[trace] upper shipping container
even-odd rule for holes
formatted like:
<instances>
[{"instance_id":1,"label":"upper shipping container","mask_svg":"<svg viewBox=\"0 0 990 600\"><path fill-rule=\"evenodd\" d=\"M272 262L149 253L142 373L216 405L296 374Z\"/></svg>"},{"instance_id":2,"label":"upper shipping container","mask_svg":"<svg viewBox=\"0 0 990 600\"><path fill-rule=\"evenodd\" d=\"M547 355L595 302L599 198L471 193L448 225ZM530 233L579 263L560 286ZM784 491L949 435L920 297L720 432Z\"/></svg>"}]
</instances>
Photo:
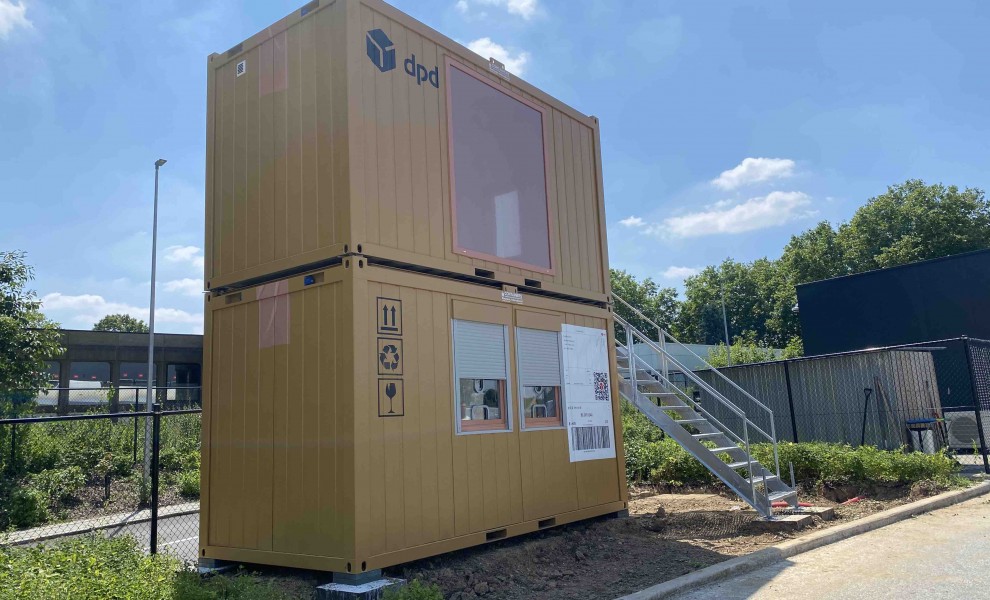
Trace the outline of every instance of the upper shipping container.
<instances>
[{"instance_id":1,"label":"upper shipping container","mask_svg":"<svg viewBox=\"0 0 990 600\"><path fill-rule=\"evenodd\" d=\"M335 261L345 254L364 254L373 262L492 279L502 283L597 302L607 301L608 279L598 120L581 114L450 39L377 0L317 0L226 52L209 57L206 222L206 281L212 291L261 282Z\"/></svg>"}]
</instances>

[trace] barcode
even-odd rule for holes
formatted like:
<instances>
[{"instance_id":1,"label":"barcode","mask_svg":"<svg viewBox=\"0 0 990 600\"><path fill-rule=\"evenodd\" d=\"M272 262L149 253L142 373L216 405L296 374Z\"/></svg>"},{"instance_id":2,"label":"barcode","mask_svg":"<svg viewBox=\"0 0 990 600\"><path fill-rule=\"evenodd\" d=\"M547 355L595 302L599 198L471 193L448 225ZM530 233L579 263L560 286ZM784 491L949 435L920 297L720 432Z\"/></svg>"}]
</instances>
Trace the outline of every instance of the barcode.
<instances>
[{"instance_id":1,"label":"barcode","mask_svg":"<svg viewBox=\"0 0 990 600\"><path fill-rule=\"evenodd\" d=\"M608 426L588 426L584 427L571 427L572 450L578 451L583 450L611 448L610 431Z\"/></svg>"},{"instance_id":2,"label":"barcode","mask_svg":"<svg viewBox=\"0 0 990 600\"><path fill-rule=\"evenodd\" d=\"M594 372L594 392L596 401L606 402L610 402L608 382L608 374L604 372Z\"/></svg>"}]
</instances>

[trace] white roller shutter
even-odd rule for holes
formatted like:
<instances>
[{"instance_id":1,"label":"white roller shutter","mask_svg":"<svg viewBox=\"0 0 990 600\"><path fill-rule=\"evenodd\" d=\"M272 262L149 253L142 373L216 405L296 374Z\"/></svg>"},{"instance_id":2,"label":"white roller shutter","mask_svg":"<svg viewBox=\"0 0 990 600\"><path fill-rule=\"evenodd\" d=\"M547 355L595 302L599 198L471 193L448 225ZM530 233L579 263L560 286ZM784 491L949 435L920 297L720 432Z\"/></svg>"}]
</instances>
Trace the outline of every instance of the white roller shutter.
<instances>
[{"instance_id":1,"label":"white roller shutter","mask_svg":"<svg viewBox=\"0 0 990 600\"><path fill-rule=\"evenodd\" d=\"M561 374L559 334L551 331L517 328L517 348L520 378L522 386L561 386Z\"/></svg>"},{"instance_id":2,"label":"white roller shutter","mask_svg":"<svg viewBox=\"0 0 990 600\"><path fill-rule=\"evenodd\" d=\"M459 379L495 379L504 380L508 379L506 361L506 329L504 325L454 320L453 325L455 373Z\"/></svg>"}]
</instances>

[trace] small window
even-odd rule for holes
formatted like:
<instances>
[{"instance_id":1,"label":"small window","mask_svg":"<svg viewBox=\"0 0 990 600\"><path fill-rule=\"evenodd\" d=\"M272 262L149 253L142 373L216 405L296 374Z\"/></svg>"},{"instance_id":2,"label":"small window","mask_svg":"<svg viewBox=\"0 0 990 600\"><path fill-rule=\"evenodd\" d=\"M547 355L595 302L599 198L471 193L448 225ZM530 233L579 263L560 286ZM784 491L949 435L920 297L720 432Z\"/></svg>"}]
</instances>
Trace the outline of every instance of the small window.
<instances>
[{"instance_id":1,"label":"small window","mask_svg":"<svg viewBox=\"0 0 990 600\"><path fill-rule=\"evenodd\" d=\"M52 389L60 387L60 361L46 361L46 370L48 382L48 387Z\"/></svg>"},{"instance_id":2,"label":"small window","mask_svg":"<svg viewBox=\"0 0 990 600\"><path fill-rule=\"evenodd\" d=\"M510 421L508 413L509 402L508 391L507 327L503 325L459 320L453 320L455 399L459 432L464 433L484 431L508 431Z\"/></svg>"},{"instance_id":3,"label":"small window","mask_svg":"<svg viewBox=\"0 0 990 600\"><path fill-rule=\"evenodd\" d=\"M563 407L561 387L560 334L557 332L524 328L516 328L517 351L521 406L523 414L523 427L530 429L562 426Z\"/></svg>"},{"instance_id":4,"label":"small window","mask_svg":"<svg viewBox=\"0 0 990 600\"><path fill-rule=\"evenodd\" d=\"M169 364L167 367L167 387L173 388L192 387L199 387L201 384L201 372L200 365L196 364Z\"/></svg>"},{"instance_id":5,"label":"small window","mask_svg":"<svg viewBox=\"0 0 990 600\"><path fill-rule=\"evenodd\" d=\"M106 388L111 386L111 374L110 363L106 362L70 362L70 375L69 388Z\"/></svg>"},{"instance_id":6,"label":"small window","mask_svg":"<svg viewBox=\"0 0 990 600\"><path fill-rule=\"evenodd\" d=\"M535 104L523 99L451 62L447 67L448 111L455 252L546 273L552 272L544 147L544 111Z\"/></svg>"},{"instance_id":7,"label":"small window","mask_svg":"<svg viewBox=\"0 0 990 600\"><path fill-rule=\"evenodd\" d=\"M128 388L132 387L141 388L146 388L148 379L147 380L148 366L146 362L121 362L120 367L119 387ZM156 385L157 383L154 378L151 384Z\"/></svg>"}]
</instances>

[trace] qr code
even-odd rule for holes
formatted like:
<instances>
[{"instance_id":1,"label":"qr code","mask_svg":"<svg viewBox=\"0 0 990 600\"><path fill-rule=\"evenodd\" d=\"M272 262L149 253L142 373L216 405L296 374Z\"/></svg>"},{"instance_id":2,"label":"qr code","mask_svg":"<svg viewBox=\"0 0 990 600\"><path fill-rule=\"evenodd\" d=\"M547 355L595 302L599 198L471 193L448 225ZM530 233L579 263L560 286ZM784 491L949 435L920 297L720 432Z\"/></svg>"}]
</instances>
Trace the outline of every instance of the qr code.
<instances>
[{"instance_id":1,"label":"qr code","mask_svg":"<svg viewBox=\"0 0 990 600\"><path fill-rule=\"evenodd\" d=\"M605 372L594 372L594 381L595 401L608 402L610 401L608 379L608 374Z\"/></svg>"}]
</instances>

